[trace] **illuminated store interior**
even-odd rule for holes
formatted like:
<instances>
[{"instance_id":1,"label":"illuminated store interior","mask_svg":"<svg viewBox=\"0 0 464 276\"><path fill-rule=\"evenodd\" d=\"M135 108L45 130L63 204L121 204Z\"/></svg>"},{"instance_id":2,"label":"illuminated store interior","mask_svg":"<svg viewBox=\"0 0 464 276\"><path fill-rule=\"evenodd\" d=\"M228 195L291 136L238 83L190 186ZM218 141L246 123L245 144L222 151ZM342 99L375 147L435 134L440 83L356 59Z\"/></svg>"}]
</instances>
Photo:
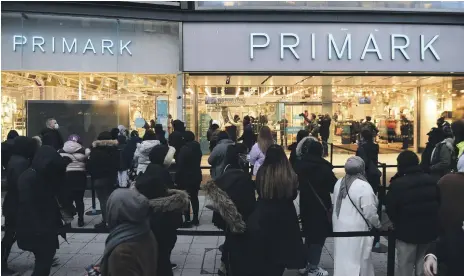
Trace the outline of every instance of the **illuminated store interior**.
<instances>
[{"instance_id":1,"label":"illuminated store interior","mask_svg":"<svg viewBox=\"0 0 464 276\"><path fill-rule=\"evenodd\" d=\"M28 118L28 114L32 116L33 112L29 110L27 103L32 101L48 103L50 107L59 103L71 105L81 103L89 103L98 107L90 112L99 113L103 116L119 118L114 112L122 113L124 119L118 123L126 122L131 129L138 129L134 124L136 118L143 118L148 122L152 120L157 120L157 115L162 111L157 108L163 108L165 113L176 114L176 97L175 93L176 75L152 75L121 73L77 73L65 72L2 71L2 140L4 140L9 130L14 129L22 135L33 136L37 133L27 133L27 121L36 118ZM84 124L92 119L85 119L87 115L92 116L96 114L83 114L81 109L77 114L73 114L74 110L62 115L59 124L65 126L67 122L62 121L71 121L73 116L83 116ZM108 111L113 114L102 114L104 109L99 107L106 104L113 104L119 107L114 111ZM53 113L46 109L37 114L41 116L49 113ZM103 131L105 126L101 123L101 130L97 126L96 133ZM46 122L41 119L39 127L44 127ZM167 126L167 122L157 121ZM158 107L160 102L164 103L162 107ZM65 128L60 131L67 132ZM107 127L116 127L112 125Z\"/></svg>"},{"instance_id":2,"label":"illuminated store interior","mask_svg":"<svg viewBox=\"0 0 464 276\"><path fill-rule=\"evenodd\" d=\"M409 126L408 131L409 147L415 151L424 148L427 141L427 133L435 124L437 118L443 115L451 121L453 116L458 116L458 111L464 109L464 77L404 76L202 76L194 75L188 77L188 84L185 90L185 115L189 128L194 129L204 145L210 119L218 120L224 129L236 115L242 119L247 115L254 117L257 127L268 124L274 131L277 142L280 143L280 126L278 121L284 118L288 120L287 137L289 144L296 139L296 133L304 127L304 121L300 114L307 110L309 114L323 115L328 114L332 119L329 142L345 147L352 147L357 138L350 139L349 132L353 133L353 125L370 115L379 130L377 141L381 146L381 151L385 153L398 151L402 147L401 118L406 116Z\"/></svg>"}]
</instances>

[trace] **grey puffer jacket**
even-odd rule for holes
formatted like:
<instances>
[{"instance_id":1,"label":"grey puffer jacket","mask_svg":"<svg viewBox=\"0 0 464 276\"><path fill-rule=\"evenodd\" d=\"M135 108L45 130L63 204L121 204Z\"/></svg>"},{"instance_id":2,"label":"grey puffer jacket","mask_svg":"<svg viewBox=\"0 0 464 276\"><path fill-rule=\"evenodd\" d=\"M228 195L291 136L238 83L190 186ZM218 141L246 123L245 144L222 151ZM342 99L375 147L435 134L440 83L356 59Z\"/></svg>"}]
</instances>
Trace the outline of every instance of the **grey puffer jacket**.
<instances>
[{"instance_id":1,"label":"grey puffer jacket","mask_svg":"<svg viewBox=\"0 0 464 276\"><path fill-rule=\"evenodd\" d=\"M226 166L225 162L226 162L225 158L228 146L233 145L235 145L233 141L229 139L224 139L220 141L219 141L211 153L208 159L208 163L212 166L211 171L211 176L214 180L215 179L223 174L225 166Z\"/></svg>"},{"instance_id":2,"label":"grey puffer jacket","mask_svg":"<svg viewBox=\"0 0 464 276\"><path fill-rule=\"evenodd\" d=\"M454 144L454 138L447 138L441 142L436 145L432 153L431 158L431 163L430 170L432 174L437 175L441 177L445 175L455 169L456 163L456 154Z\"/></svg>"}]
</instances>

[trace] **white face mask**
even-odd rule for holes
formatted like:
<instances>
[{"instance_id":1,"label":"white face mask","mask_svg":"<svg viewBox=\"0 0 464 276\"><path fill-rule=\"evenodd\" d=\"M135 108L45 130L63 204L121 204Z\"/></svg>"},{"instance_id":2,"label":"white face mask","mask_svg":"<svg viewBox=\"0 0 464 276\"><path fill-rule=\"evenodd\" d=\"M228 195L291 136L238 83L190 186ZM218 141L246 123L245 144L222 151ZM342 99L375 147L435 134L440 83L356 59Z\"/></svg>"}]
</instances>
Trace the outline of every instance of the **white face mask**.
<instances>
[{"instance_id":1,"label":"white face mask","mask_svg":"<svg viewBox=\"0 0 464 276\"><path fill-rule=\"evenodd\" d=\"M59 127L58 123L55 123L54 128L55 129L59 129Z\"/></svg>"}]
</instances>

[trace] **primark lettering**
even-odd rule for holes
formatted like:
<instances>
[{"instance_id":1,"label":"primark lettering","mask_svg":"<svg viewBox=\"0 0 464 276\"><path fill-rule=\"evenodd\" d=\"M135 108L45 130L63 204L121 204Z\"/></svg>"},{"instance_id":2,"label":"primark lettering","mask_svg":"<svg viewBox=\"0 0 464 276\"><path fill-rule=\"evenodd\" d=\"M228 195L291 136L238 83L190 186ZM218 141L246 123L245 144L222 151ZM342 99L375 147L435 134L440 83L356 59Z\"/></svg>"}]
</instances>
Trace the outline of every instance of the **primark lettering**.
<instances>
[{"instance_id":1,"label":"primark lettering","mask_svg":"<svg viewBox=\"0 0 464 276\"><path fill-rule=\"evenodd\" d=\"M40 51L44 54L47 50L53 53L73 53L75 54L80 53L85 54L90 51L94 54L100 53L114 55L115 53L121 55L125 52L131 56L133 55L129 47L132 41L127 41L119 40L119 43L115 45L112 39L103 39L96 41L89 38L84 43L75 38L67 39L63 37L59 38L52 37L50 40L46 40L43 36L33 36L30 38L20 35L14 35L13 40L13 51L15 51L20 47L30 48L33 52Z\"/></svg>"},{"instance_id":2,"label":"primark lettering","mask_svg":"<svg viewBox=\"0 0 464 276\"><path fill-rule=\"evenodd\" d=\"M373 33L370 33L365 40L364 47L357 49L352 49L352 37L350 33L346 33L343 39L336 39L333 34L329 33L324 38L317 36L313 32L301 39L308 39L310 42L310 49L302 49L298 48L300 42L300 35L293 33L280 33L279 43L280 55L280 59L284 60L286 56L291 55L298 60L300 60L299 51L310 51L312 60L320 58L319 41L325 42L328 52L328 59L331 60L335 57L339 60L346 58L350 60L354 57L363 60L369 58L369 56L375 56L378 60L382 60L388 56L391 60L395 60L401 55L404 59L409 60L415 56L424 61L429 55L425 55L428 51L436 61L440 61L440 57L433 45L440 39L438 34L431 37L426 37L422 35L412 38L404 34L389 34L389 45L378 45L376 38ZM255 57L255 51L259 49L265 49L271 44L271 37L266 33L250 33L250 51L249 56L252 61ZM420 49L420 53L411 53L409 48L412 43L417 43Z\"/></svg>"}]
</instances>

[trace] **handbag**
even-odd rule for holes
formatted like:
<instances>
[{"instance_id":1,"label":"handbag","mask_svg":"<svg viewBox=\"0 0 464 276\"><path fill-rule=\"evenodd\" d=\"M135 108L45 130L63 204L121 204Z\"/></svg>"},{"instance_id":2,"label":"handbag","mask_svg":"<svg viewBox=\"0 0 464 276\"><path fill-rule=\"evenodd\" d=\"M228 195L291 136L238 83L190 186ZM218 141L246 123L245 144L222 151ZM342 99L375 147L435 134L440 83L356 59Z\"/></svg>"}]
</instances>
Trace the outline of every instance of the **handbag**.
<instances>
[{"instance_id":1,"label":"handbag","mask_svg":"<svg viewBox=\"0 0 464 276\"><path fill-rule=\"evenodd\" d=\"M308 182L309 186L314 194L317 198L319 202L322 206L324 209L326 213L327 218L330 224L332 224L332 218L333 208L327 208L324 203L323 201L318 194L314 188L308 180Z\"/></svg>"},{"instance_id":2,"label":"handbag","mask_svg":"<svg viewBox=\"0 0 464 276\"><path fill-rule=\"evenodd\" d=\"M367 225L369 230L369 231L374 232L379 232L379 229L375 228L377 227L372 226L364 216L360 210L357 207L351 198L348 191L348 188L345 186L346 191L349 199L352 204L361 216Z\"/></svg>"}]
</instances>

